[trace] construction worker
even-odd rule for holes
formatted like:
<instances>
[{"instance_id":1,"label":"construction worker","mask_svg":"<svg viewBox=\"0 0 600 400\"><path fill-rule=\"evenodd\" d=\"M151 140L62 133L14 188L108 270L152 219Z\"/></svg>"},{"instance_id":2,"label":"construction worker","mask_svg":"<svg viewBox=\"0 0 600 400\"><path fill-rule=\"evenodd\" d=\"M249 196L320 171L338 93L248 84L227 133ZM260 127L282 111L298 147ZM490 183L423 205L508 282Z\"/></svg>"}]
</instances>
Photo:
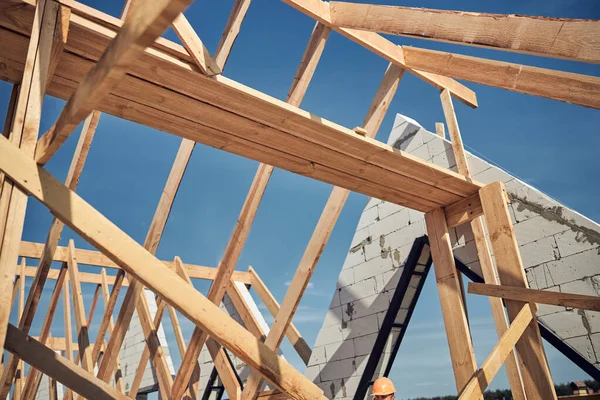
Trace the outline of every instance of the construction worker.
<instances>
[{"instance_id":1,"label":"construction worker","mask_svg":"<svg viewBox=\"0 0 600 400\"><path fill-rule=\"evenodd\" d=\"M396 391L394 386L392 382L389 378L385 377L380 377L373 383L373 387L372 396L377 400L394 400Z\"/></svg>"}]
</instances>

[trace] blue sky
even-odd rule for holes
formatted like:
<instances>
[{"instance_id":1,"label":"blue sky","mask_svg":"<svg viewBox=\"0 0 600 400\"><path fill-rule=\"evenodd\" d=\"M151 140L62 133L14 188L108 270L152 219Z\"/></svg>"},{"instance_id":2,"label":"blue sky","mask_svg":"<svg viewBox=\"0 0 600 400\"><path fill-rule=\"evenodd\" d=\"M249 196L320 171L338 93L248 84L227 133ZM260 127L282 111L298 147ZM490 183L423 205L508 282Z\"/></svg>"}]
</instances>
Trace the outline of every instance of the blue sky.
<instances>
[{"instance_id":1,"label":"blue sky","mask_svg":"<svg viewBox=\"0 0 600 400\"><path fill-rule=\"evenodd\" d=\"M466 146L595 221L600 221L600 186L597 152L600 147L600 111L474 84L466 83L478 96L480 107L474 110L455 101L456 112ZM107 115L102 116L77 192L138 242L142 244L181 139ZM213 266L220 260L257 167L256 162L200 145L195 148L157 254L163 260L179 255L185 262ZM272 176L237 268L244 271L251 264L281 302L329 194L331 186L277 169ZM225 76L284 100L315 22L280 1L253 0L225 70ZM360 126L388 62L333 32L301 108L348 127ZM404 397L449 394L455 391L435 283L429 278L392 373ZM295 322L311 346L315 340L360 215L368 198L354 192L349 198L312 279L312 286L302 301ZM386 142L396 112L408 115L431 131L435 123L444 120L437 89L406 73L376 139ZM504 1L492 2L454 0L451 7L456 10L600 19L600 3L595 0ZM397 43L600 76L600 66L389 36ZM213 54L234 1L196 1L185 14ZM477 360L481 363L495 343L495 333L487 300L468 296ZM30 200L23 239L44 243L51 219L49 211L34 200ZM547 345L554 380L560 382L588 377ZM79 129L46 166L58 179L65 178L78 136ZM50 128L65 102L46 97L40 131ZM120 15L122 0L87 0L83 2L115 16ZM389 4L449 9L450 3L439 0L385 1ZM53 282L48 284L33 328L39 330ZM0 81L0 109L6 109L11 86ZM60 245L74 237L77 247L91 247L66 228ZM56 336L63 336L62 311L58 312L51 332ZM301 362L285 341L283 349L288 359L300 369ZM492 384L492 389L508 386L503 372ZM170 343L176 366L179 361L175 344ZM206 293L208 285L199 281L195 286ZM193 326L184 323L184 332L188 338ZM178 41L171 30L164 36ZM82 271L98 271L94 268L83 266Z\"/></svg>"}]
</instances>

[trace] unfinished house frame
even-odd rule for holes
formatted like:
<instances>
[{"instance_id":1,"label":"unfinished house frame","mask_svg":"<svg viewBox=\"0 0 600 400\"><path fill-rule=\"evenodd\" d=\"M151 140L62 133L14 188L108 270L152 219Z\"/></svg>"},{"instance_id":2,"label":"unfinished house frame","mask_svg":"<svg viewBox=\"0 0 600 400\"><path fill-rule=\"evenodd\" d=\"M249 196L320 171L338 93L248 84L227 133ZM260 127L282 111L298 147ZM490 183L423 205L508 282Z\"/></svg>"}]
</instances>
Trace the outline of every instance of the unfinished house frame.
<instances>
[{"instance_id":1,"label":"unfinished house frame","mask_svg":"<svg viewBox=\"0 0 600 400\"><path fill-rule=\"evenodd\" d=\"M561 304L589 310L600 310L598 297L529 290L507 205L508 200L502 183L480 184L471 176L451 98L476 107L476 94L454 78L599 109L600 105L600 78L397 45L377 33L395 34L592 63L600 62L600 21L478 14L309 0L283 0L287 4L317 20L285 103L221 75L251 0L236 0L215 56L209 53L182 13L192 0L127 1L120 20L72 0L1 0L0 5L0 77L15 85L0 146L0 347L11 353L2 363L0 398L34 398L43 373L51 378L51 393L59 382L65 386L65 398L134 399L139 387L138 373L131 388L125 390L119 371L119 351L133 315L137 311L147 344L138 369L142 372L149 361L155 367L161 398L198 398L199 354L206 344L224 390L230 399L282 398L311 399L327 398L320 388L276 353L286 335L306 364L312 352L291 321L350 190L426 213L426 226L459 398L478 400L502 364L506 365L514 399L556 399L535 316L536 304ZM109 113L183 138L143 247L74 193L101 113ZM261 162L222 259L216 268L159 260L155 256L173 201L196 142L217 148ZM274 166L335 185L281 305L277 303L254 270L234 271ZM349 129L298 109L332 29L391 62L361 127ZM411 73L440 90L442 104L458 168L458 174L374 140L404 72ZM469 224L475 238L485 284L471 285L469 291L489 296L500 342L481 366L476 364L448 228ZM28 195L42 202L55 217L44 244L21 241ZM43 167L80 123L85 122L65 184L55 179ZM173 379L156 330L168 308L182 361ZM41 108L45 94L68 100L53 127L39 136ZM276 320L267 333L249 309L246 284L254 288ZM51 337L50 326L61 292L65 314L74 313L75 327L65 318L65 332L75 330L78 340ZM34 338L30 327L48 278L56 282L42 329ZM57 247L64 224L99 251ZM98 335L93 341L87 331L101 293L105 306ZM252 369L243 386L237 378L228 354L235 355ZM81 282L97 284L91 309L84 310ZM180 331L176 310L197 326L187 342ZM79 272L78 263L119 270L115 276ZM219 307L227 293L245 326L240 325ZM194 289L190 279L212 280L207 297ZM157 297L157 313L151 314L143 288L149 288ZM9 324L10 309L19 297L19 326ZM184 47L160 37L171 25ZM39 258L37 268L18 263L19 257ZM126 287L123 305L113 319L118 293ZM33 275L33 283L25 301L24 280ZM261 392L263 379L277 389ZM54 260L63 262L59 270L49 268ZM27 377L23 376L25 362L32 367Z\"/></svg>"}]
</instances>

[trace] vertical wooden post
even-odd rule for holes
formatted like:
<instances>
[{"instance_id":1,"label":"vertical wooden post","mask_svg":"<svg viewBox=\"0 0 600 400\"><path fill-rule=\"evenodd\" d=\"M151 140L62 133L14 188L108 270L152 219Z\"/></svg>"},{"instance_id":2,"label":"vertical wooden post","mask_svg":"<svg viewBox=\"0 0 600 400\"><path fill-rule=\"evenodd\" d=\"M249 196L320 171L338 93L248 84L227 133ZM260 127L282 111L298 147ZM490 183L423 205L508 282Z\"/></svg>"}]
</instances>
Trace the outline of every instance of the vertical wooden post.
<instances>
[{"instance_id":1,"label":"vertical wooden post","mask_svg":"<svg viewBox=\"0 0 600 400\"><path fill-rule=\"evenodd\" d=\"M527 281L516 238L507 205L507 197L502 182L495 182L480 189L481 201L490 236L501 284L516 287L528 287ZM538 326L535 319L530 324L517 344L516 349L519 358L525 391L528 400L556 399L556 395L546 359ZM506 299L505 303L509 318L512 322L525 303Z\"/></svg>"},{"instance_id":2,"label":"vertical wooden post","mask_svg":"<svg viewBox=\"0 0 600 400\"><path fill-rule=\"evenodd\" d=\"M18 310L19 320L22 318L24 309L25 291L25 271L26 263L25 258L22 258L20 267L19 290L19 295ZM15 385L13 397L15 399L20 399L23 389L23 384L24 364L22 360L19 360L15 377Z\"/></svg>"},{"instance_id":3,"label":"vertical wooden post","mask_svg":"<svg viewBox=\"0 0 600 400\"><path fill-rule=\"evenodd\" d=\"M437 135L443 138L445 138L445 128L443 123L436 123L435 126Z\"/></svg>"},{"instance_id":4,"label":"vertical wooden post","mask_svg":"<svg viewBox=\"0 0 600 400\"><path fill-rule=\"evenodd\" d=\"M70 296L69 289L69 284L65 284L63 288L63 303L64 325L65 348L64 357L69 361L73 361L72 337L71 316ZM64 400L73 400L73 394L71 389L65 386Z\"/></svg>"},{"instance_id":5,"label":"vertical wooden post","mask_svg":"<svg viewBox=\"0 0 600 400\"><path fill-rule=\"evenodd\" d=\"M9 140L20 148L28 155L33 157L37 140L41 115L41 110L46 84L46 76L58 6L54 1L39 0L37 4L27 54L26 64L16 108L15 121ZM5 221L4 235L0 240L0 285L0 349L3 348L10 314L10 298L18 257L18 252L22 235L28 198L26 194L7 180L4 180L3 197L9 200L4 202L5 208L0 209L0 221ZM0 399L5 399L9 393L16 369L17 363L14 356L9 358L0 381Z\"/></svg>"},{"instance_id":6,"label":"vertical wooden post","mask_svg":"<svg viewBox=\"0 0 600 400\"><path fill-rule=\"evenodd\" d=\"M108 333L110 337L114 328L114 324L112 315L117 295L113 300L113 294L109 294L108 282L105 268L102 268L101 273L101 278L102 282L101 284L105 310L105 314L103 318L107 318ZM117 354L116 361L116 372L114 377L116 386L121 393L125 393L122 376L119 356ZM104 332L101 336L99 333L96 340L104 341ZM92 354L94 362L97 363L97 354L94 358L94 353ZM106 327L103 331L106 332Z\"/></svg>"},{"instance_id":7,"label":"vertical wooden post","mask_svg":"<svg viewBox=\"0 0 600 400\"><path fill-rule=\"evenodd\" d=\"M456 268L444 212L440 207L427 213L425 217L438 289L444 321L456 383L457 391L461 392L477 369L471 338L461 295L458 272Z\"/></svg>"},{"instance_id":8,"label":"vertical wooden post","mask_svg":"<svg viewBox=\"0 0 600 400\"><path fill-rule=\"evenodd\" d=\"M453 151L457 165L458 172L468 178L471 178L471 174L462 142L457 120L450 94L447 90L442 90L441 97L442 105L450 134ZM483 217L476 217L470 224L473 234L485 283L497 284L496 271L486 237L484 227ZM506 359L505 364L509 382L514 400L525 400L526 396L517 362L516 356L513 351ZM492 313L495 323L498 338L502 337L508 329L508 325L501 298L489 298Z\"/></svg>"}]
</instances>

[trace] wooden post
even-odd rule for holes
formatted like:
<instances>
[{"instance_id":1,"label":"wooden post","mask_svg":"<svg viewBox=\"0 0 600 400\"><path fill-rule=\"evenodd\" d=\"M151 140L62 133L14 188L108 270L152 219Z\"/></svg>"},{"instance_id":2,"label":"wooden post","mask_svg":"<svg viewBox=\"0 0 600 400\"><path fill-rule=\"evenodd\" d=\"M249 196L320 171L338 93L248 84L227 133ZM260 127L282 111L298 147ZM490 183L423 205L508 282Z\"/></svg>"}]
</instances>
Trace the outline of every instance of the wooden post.
<instances>
[{"instance_id":1,"label":"wooden post","mask_svg":"<svg viewBox=\"0 0 600 400\"><path fill-rule=\"evenodd\" d=\"M231 12L225 27L224 32L217 47L215 54L215 61L222 70L224 68L234 43L239 33L241 25L251 2L251 0L236 0L234 4Z\"/></svg>"},{"instance_id":2,"label":"wooden post","mask_svg":"<svg viewBox=\"0 0 600 400\"><path fill-rule=\"evenodd\" d=\"M22 258L21 261L19 279L19 295L18 310L18 314L19 322L23 315L25 295L25 271L26 263L25 258ZM13 397L15 399L20 399L23 389L23 383L24 365L22 360L19 360L15 377L15 385Z\"/></svg>"},{"instance_id":3,"label":"wooden post","mask_svg":"<svg viewBox=\"0 0 600 400\"><path fill-rule=\"evenodd\" d=\"M14 123L9 139L15 146L19 147L29 156L33 156L40 123L41 110L46 84L46 75L49 59L49 50L51 46L58 5L53 1L40 0L37 3L27 55L26 64L16 108ZM12 185L6 178L3 183L2 197L7 199L0 210L0 221L5 221L4 236L0 238L0 289L0 349L4 348L4 343L10 312L10 300L18 257L18 252L23 230L27 200L27 195L17 188L13 189ZM15 357L9 357L0 380L0 399L6 399L13 380L17 365Z\"/></svg>"},{"instance_id":4,"label":"wooden post","mask_svg":"<svg viewBox=\"0 0 600 400\"><path fill-rule=\"evenodd\" d=\"M64 357L69 361L74 361L73 355L72 342L71 310L70 301L69 286L67 283L63 288L63 303L64 325L65 349L64 353ZM73 400L73 394L71 389L65 386L64 399L67 400Z\"/></svg>"},{"instance_id":5,"label":"wooden post","mask_svg":"<svg viewBox=\"0 0 600 400\"><path fill-rule=\"evenodd\" d=\"M444 138L445 138L445 129L444 124L440 122L435 124L436 134L441 137Z\"/></svg>"},{"instance_id":6,"label":"wooden post","mask_svg":"<svg viewBox=\"0 0 600 400\"><path fill-rule=\"evenodd\" d=\"M458 272L455 265L450 238L446 223L446 218L443 210L439 208L426 213L425 217L440 300L455 378L458 392L462 391L477 369L471 339L461 295Z\"/></svg>"},{"instance_id":7,"label":"wooden post","mask_svg":"<svg viewBox=\"0 0 600 400\"><path fill-rule=\"evenodd\" d=\"M2 133L3 137L9 138L11 129L15 115L17 99L19 91L19 85L13 85L6 114L5 121ZM4 173L0 173L0 210L6 209L6 205L10 195L2 197L4 186ZM6 222L5 219L0 219L0 243L4 236L4 231ZM6 214L2 213L1 216L7 216ZM0 373L1 375L1 368Z\"/></svg>"},{"instance_id":8,"label":"wooden post","mask_svg":"<svg viewBox=\"0 0 600 400\"><path fill-rule=\"evenodd\" d=\"M64 284L67 277L67 267L66 263L63 263L49 302L47 314L46 313L42 327L40 331L39 339L40 343L45 344L48 339L53 319L60 296L61 292L65 286ZM23 391L23 399L29 399L33 398L41 379L41 374L33 368L30 368L26 381L24 390Z\"/></svg>"},{"instance_id":9,"label":"wooden post","mask_svg":"<svg viewBox=\"0 0 600 400\"><path fill-rule=\"evenodd\" d=\"M216 75L222 73L221 69L214 60L189 22L181 12L178 17L173 20L172 27L194 62L203 74L210 76Z\"/></svg>"},{"instance_id":10,"label":"wooden post","mask_svg":"<svg viewBox=\"0 0 600 400\"><path fill-rule=\"evenodd\" d=\"M286 294L280 309L270 330L265 343L268 347L274 350L278 349L306 288L345 203L350 191L339 187L334 187L327 202ZM368 132L367 136L371 138L375 137L395 93L403 73L402 69L390 64L387 69L370 107L363 123L363 128ZM262 378L256 371L252 371L246 382L242 396L244 400L256 400L262 384Z\"/></svg>"},{"instance_id":11,"label":"wooden post","mask_svg":"<svg viewBox=\"0 0 600 400\"><path fill-rule=\"evenodd\" d=\"M108 333L110 337L114 328L114 324L113 320L112 313L114 309L114 301L111 302L113 293L109 294L107 274L104 268L101 271L101 275L102 281L101 285L103 298L105 307L105 312L108 316ZM116 362L116 372L114 377L116 386L120 392L125 393L122 377L120 360L117 355ZM97 358L94 358L94 362L97 363Z\"/></svg>"},{"instance_id":12,"label":"wooden post","mask_svg":"<svg viewBox=\"0 0 600 400\"><path fill-rule=\"evenodd\" d=\"M471 178L471 174L464 149L454 108L450 94L447 90L443 90L440 95L443 109L451 139L453 151L457 165L458 172L468 178ZM474 236L477 252L485 282L490 283L497 284L496 269L493 262L485 233L483 217L481 216L470 221L470 225ZM508 355L505 363L509 382L514 400L525 400L526 398L521 375L517 363L516 355L513 353ZM500 299L489 298L492 313L495 323L498 338L501 338L506 332L508 328L504 307Z\"/></svg>"},{"instance_id":13,"label":"wooden post","mask_svg":"<svg viewBox=\"0 0 600 400\"><path fill-rule=\"evenodd\" d=\"M490 236L501 284L503 285L527 288L527 282L516 238L507 205L507 197L502 183L495 182L480 189L481 201ZM525 391L528 400L547 399L556 399L556 395L544 352L538 325L534 321L528 327L516 347L519 358ZM512 322L525 303L521 301L507 300L505 302L509 318Z\"/></svg>"}]
</instances>

